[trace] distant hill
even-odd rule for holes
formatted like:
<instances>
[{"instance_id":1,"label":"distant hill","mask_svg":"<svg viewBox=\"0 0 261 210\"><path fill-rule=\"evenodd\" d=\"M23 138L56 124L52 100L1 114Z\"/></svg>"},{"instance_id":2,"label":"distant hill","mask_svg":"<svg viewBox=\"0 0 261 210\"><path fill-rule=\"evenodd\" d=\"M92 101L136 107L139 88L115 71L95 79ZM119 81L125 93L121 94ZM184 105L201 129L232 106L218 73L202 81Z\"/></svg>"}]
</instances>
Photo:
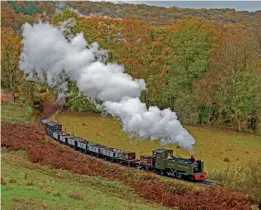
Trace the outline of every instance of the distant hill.
<instances>
[{"instance_id":1,"label":"distant hill","mask_svg":"<svg viewBox=\"0 0 261 210\"><path fill-rule=\"evenodd\" d=\"M244 11L237 11L234 9L196 9L178 8L174 6L169 8L155 6L151 6L143 4L136 4L138 5L124 3L118 4L107 2L68 2L67 5L68 6L78 10L82 14L87 15L94 14L98 14L104 16L108 16L112 17L121 18L135 19L140 21L144 23L156 25L165 25L174 23L175 21L184 17L184 16L188 16L203 17L208 20L227 23L228 22L235 23L247 21L259 14L261 14L261 11L252 12Z\"/></svg>"},{"instance_id":2,"label":"distant hill","mask_svg":"<svg viewBox=\"0 0 261 210\"><path fill-rule=\"evenodd\" d=\"M53 14L57 9L61 10L67 7L70 7L76 10L83 15L91 15L96 14L103 16L108 16L118 18L125 18L138 20L143 23L155 25L165 25L174 23L178 20L186 16L203 17L208 20L220 23L233 23L246 22L251 21L252 18L258 15L261 15L261 11L252 12L244 11L237 11L234 9L202 9L178 8L174 6L169 8L142 4L113 3L109 2L91 2L87 1L83 2L61 2L57 3L51 2L19 2L19 4L12 2L7 2L13 9L15 13L21 13L27 15L39 14L44 12L48 14Z\"/></svg>"}]
</instances>

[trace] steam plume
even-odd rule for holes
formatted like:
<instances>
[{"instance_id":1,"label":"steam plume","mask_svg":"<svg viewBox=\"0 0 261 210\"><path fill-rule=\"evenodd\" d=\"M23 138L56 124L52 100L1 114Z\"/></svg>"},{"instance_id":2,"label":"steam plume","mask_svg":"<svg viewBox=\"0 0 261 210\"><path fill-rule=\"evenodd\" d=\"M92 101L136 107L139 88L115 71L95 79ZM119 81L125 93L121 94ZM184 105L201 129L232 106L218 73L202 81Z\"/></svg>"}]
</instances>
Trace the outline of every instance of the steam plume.
<instances>
[{"instance_id":1,"label":"steam plume","mask_svg":"<svg viewBox=\"0 0 261 210\"><path fill-rule=\"evenodd\" d=\"M141 102L139 98L141 93L147 87L143 79L135 79L126 73L123 66L113 63L106 63L107 55L106 50L99 49L98 43L88 44L84 38L83 33L80 33L73 37L67 39L63 34L64 30L53 26L47 23L39 23L32 25L27 23L23 25L23 49L20 58L20 69L28 74L28 79L38 78L41 82L47 82L49 86L54 87L58 90L59 96L63 96L67 89L67 84L64 80L69 77L76 82L79 89L86 97L93 99L98 99L103 102L101 106L106 112L118 118L122 121L124 131L138 136L142 138L149 137L153 140L159 139L162 144L166 144L175 143L187 149L192 149L192 146L195 142L194 138L185 130L177 119L177 115L169 109L159 110L159 107L151 107L147 108L145 104Z\"/></svg>"}]
</instances>

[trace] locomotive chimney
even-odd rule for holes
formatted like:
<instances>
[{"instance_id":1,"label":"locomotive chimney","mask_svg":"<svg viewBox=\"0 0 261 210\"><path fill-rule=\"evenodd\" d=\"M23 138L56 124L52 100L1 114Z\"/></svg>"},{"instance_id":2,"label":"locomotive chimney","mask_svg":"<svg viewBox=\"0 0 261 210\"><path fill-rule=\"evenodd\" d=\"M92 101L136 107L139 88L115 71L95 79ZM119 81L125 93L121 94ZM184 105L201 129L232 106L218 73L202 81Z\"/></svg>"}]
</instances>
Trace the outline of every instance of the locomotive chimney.
<instances>
[{"instance_id":1,"label":"locomotive chimney","mask_svg":"<svg viewBox=\"0 0 261 210\"><path fill-rule=\"evenodd\" d=\"M194 155L191 155L191 159L190 157L191 162L193 162L194 164L195 160Z\"/></svg>"}]
</instances>

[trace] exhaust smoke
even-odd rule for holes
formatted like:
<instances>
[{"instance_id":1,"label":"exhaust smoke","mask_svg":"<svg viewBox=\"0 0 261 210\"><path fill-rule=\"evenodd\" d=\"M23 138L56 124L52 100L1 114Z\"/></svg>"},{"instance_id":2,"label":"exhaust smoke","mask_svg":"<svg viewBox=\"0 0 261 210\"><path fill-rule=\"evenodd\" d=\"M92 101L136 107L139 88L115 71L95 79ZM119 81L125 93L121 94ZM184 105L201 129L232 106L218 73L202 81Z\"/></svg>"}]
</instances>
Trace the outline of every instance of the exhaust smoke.
<instances>
[{"instance_id":1,"label":"exhaust smoke","mask_svg":"<svg viewBox=\"0 0 261 210\"><path fill-rule=\"evenodd\" d=\"M135 135L141 138L149 138L153 140L159 139L162 145L171 144L177 144L184 148L191 150L195 140L182 126L175 113L168 109L161 110L157 107L150 107L147 109L146 104L142 103L139 98L142 91L146 89L146 85L143 79L135 79L126 73L123 66L115 63L106 63L107 51L99 48L97 43L88 44L84 38L83 33L79 33L73 37L66 38L63 33L64 29L42 22L31 25L27 23L23 25L23 39L22 41L23 47L20 58L20 69L28 74L28 79L34 79L36 78L42 82L47 82L49 86L56 89L58 93L58 97L64 97L67 90L67 84L66 79L69 78L75 81L80 91L87 99L92 100L98 99L102 101L101 108L106 112L120 119L123 125L123 130L131 135Z\"/></svg>"}]
</instances>

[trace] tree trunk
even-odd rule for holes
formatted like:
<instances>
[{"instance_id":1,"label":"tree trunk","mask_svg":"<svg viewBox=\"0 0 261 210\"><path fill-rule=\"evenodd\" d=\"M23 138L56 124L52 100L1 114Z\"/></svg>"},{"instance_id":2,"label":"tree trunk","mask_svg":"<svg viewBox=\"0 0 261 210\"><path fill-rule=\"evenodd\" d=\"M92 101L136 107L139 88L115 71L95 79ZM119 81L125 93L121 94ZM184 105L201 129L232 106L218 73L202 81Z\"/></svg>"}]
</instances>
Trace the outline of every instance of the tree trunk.
<instances>
[{"instance_id":1,"label":"tree trunk","mask_svg":"<svg viewBox=\"0 0 261 210\"><path fill-rule=\"evenodd\" d=\"M144 100L146 105L148 106L147 94L147 90L145 90L144 93Z\"/></svg>"},{"instance_id":2,"label":"tree trunk","mask_svg":"<svg viewBox=\"0 0 261 210\"><path fill-rule=\"evenodd\" d=\"M13 84L14 80L13 77L14 79L14 73L16 72L12 72L12 74L10 76L10 83L11 97L12 102L15 102L15 88Z\"/></svg>"},{"instance_id":3,"label":"tree trunk","mask_svg":"<svg viewBox=\"0 0 261 210\"><path fill-rule=\"evenodd\" d=\"M10 93L11 97L11 101L14 102L15 102L15 91L13 86L10 87L11 91Z\"/></svg>"},{"instance_id":4,"label":"tree trunk","mask_svg":"<svg viewBox=\"0 0 261 210\"><path fill-rule=\"evenodd\" d=\"M208 125L212 125L212 118L210 108L208 108Z\"/></svg>"},{"instance_id":5,"label":"tree trunk","mask_svg":"<svg viewBox=\"0 0 261 210\"><path fill-rule=\"evenodd\" d=\"M241 132L242 130L241 121L239 120L237 120L238 124L238 131Z\"/></svg>"}]
</instances>

